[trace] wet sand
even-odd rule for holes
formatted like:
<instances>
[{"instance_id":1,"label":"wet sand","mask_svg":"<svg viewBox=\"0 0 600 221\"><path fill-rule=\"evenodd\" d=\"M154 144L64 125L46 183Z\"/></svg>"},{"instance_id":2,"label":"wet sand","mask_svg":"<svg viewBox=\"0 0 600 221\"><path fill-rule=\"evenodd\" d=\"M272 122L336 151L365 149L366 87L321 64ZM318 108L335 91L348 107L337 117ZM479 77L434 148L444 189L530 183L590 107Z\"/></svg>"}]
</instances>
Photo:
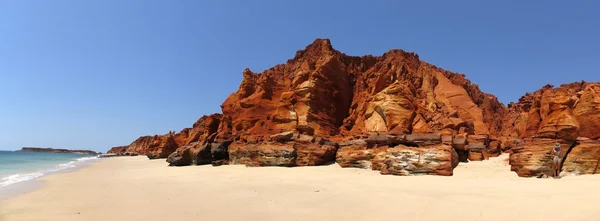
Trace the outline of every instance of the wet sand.
<instances>
[{"instance_id":1,"label":"wet sand","mask_svg":"<svg viewBox=\"0 0 600 221\"><path fill-rule=\"evenodd\" d=\"M41 188L0 201L0 221L37 220L86 220L90 221L111 220L264 220L544 220L598 220L600 211L595 203L600 199L600 175L575 176L556 179L520 178L510 171L507 162L508 154L482 162L462 163L456 168L452 177L429 176L400 177L380 175L377 171L349 168L341 168L335 164L326 166L286 168L276 167L249 168L244 166L213 166L168 167L164 160L149 160L144 157L132 157L110 158L94 163L74 172L50 175L41 179Z\"/></svg>"}]
</instances>

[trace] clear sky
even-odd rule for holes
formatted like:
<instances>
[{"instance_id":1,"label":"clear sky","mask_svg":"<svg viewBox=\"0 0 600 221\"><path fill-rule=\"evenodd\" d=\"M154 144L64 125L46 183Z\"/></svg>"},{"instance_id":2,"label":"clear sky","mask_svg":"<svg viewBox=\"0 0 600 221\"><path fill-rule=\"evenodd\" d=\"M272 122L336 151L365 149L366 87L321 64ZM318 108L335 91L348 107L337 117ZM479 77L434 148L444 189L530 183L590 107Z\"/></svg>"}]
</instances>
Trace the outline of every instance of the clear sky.
<instances>
[{"instance_id":1,"label":"clear sky","mask_svg":"<svg viewBox=\"0 0 600 221\"><path fill-rule=\"evenodd\" d=\"M239 87L244 67L258 72L291 58L316 38L329 38L335 48L349 55L381 54L396 47L418 53L422 59L445 69L465 74L484 91L497 95L502 102L515 101L526 92L534 91L546 84L559 84L582 80L600 81L598 66L600 62L600 4L595 1L383 1L311 1L273 1L129 0L0 0L0 149L18 149L23 146L88 149L105 151L112 146L125 145L142 135L161 134L191 126L199 116L220 111L221 102Z\"/></svg>"}]
</instances>

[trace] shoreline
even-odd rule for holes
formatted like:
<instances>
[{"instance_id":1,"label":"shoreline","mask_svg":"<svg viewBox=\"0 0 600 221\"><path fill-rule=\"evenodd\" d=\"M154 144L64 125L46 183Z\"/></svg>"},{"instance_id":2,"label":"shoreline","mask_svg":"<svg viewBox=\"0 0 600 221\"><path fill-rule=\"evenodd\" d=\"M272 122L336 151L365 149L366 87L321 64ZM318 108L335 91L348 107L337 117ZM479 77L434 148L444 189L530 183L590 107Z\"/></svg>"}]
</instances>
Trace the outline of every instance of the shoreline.
<instances>
[{"instance_id":1,"label":"shoreline","mask_svg":"<svg viewBox=\"0 0 600 221\"><path fill-rule=\"evenodd\" d=\"M556 179L521 178L511 171L506 161L507 154L487 161L465 163L456 168L454 176L385 176L376 171L353 168L341 168L337 164L309 167L246 167L242 165L170 167L162 160L149 160L145 157L123 157L109 158L89 164L73 172L49 175L42 178L43 184L40 188L0 202L0 220L146 220L179 219L244 220L395 220L399 217L411 220L595 220L600 214L592 202L600 196L600 176L592 175L572 176ZM556 205L560 205L560 211L555 210Z\"/></svg>"},{"instance_id":2,"label":"shoreline","mask_svg":"<svg viewBox=\"0 0 600 221\"><path fill-rule=\"evenodd\" d=\"M7 186L0 187L0 200L7 200L18 196L27 193L35 191L35 190L43 187L44 183L43 178L54 175L64 173L70 173L75 172L92 164L103 161L101 158L94 158L96 159L78 161L75 159L74 167L68 167L63 169L59 169L55 171L51 171L45 172L40 176L32 179L20 181L16 183L10 184Z\"/></svg>"}]
</instances>

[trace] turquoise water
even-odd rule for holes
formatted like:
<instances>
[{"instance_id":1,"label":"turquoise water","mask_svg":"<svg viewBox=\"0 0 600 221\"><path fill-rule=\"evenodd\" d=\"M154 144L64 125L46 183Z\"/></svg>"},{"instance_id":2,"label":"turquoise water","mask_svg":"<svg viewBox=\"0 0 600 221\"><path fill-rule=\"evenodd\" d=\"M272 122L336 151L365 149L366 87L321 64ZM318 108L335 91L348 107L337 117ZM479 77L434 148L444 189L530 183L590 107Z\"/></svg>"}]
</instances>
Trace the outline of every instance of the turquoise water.
<instances>
[{"instance_id":1,"label":"turquoise water","mask_svg":"<svg viewBox=\"0 0 600 221\"><path fill-rule=\"evenodd\" d=\"M85 161L97 159L97 157L89 155L85 155L65 153L53 153L31 152L9 151L0 151L0 188L10 185L14 185L20 182L37 178L49 173L75 167Z\"/></svg>"}]
</instances>

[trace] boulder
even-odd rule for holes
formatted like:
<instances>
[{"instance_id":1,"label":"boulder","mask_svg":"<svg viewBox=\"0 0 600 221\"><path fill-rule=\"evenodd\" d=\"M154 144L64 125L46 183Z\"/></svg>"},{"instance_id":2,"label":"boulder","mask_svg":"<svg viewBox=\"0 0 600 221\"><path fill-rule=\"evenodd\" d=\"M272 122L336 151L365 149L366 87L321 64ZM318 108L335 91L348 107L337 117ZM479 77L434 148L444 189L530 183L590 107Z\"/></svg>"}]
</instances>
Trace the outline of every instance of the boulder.
<instances>
[{"instance_id":1,"label":"boulder","mask_svg":"<svg viewBox=\"0 0 600 221\"><path fill-rule=\"evenodd\" d=\"M258 144L248 144L240 142L234 142L228 147L229 163L232 164L241 164L253 166L259 166L258 159Z\"/></svg>"},{"instance_id":2,"label":"boulder","mask_svg":"<svg viewBox=\"0 0 600 221\"><path fill-rule=\"evenodd\" d=\"M344 146L339 148L336 154L336 162L342 167L351 167L367 169L371 169L371 160L375 157L373 149L367 149L366 146Z\"/></svg>"},{"instance_id":3,"label":"boulder","mask_svg":"<svg viewBox=\"0 0 600 221\"><path fill-rule=\"evenodd\" d=\"M562 172L565 172L571 175L592 174L599 174L600 156L600 141L590 140L584 140L586 141L581 141L573 147L566 157L562 166Z\"/></svg>"},{"instance_id":4,"label":"boulder","mask_svg":"<svg viewBox=\"0 0 600 221\"><path fill-rule=\"evenodd\" d=\"M296 164L297 153L293 145L287 144L260 144L257 146L258 150L258 166L295 166Z\"/></svg>"},{"instance_id":5,"label":"boulder","mask_svg":"<svg viewBox=\"0 0 600 221\"><path fill-rule=\"evenodd\" d=\"M453 175L453 169L458 163L458 158L453 148L447 145L436 145L426 148L419 148L403 146L399 146L392 148L386 149L387 154L381 169L381 174L402 175L402 176L413 175L436 175L449 176Z\"/></svg>"},{"instance_id":6,"label":"boulder","mask_svg":"<svg viewBox=\"0 0 600 221\"><path fill-rule=\"evenodd\" d=\"M197 143L193 145L192 146L191 154L192 156L192 164L197 165L201 165L213 163L212 162L213 159L211 150L212 148L212 144L203 144Z\"/></svg>"},{"instance_id":7,"label":"boulder","mask_svg":"<svg viewBox=\"0 0 600 221\"><path fill-rule=\"evenodd\" d=\"M180 148L176 151L169 155L166 161L169 163L169 166L184 166L191 165L192 163L192 159L190 151L191 147L192 146L185 146L187 147Z\"/></svg>"},{"instance_id":8,"label":"boulder","mask_svg":"<svg viewBox=\"0 0 600 221\"><path fill-rule=\"evenodd\" d=\"M513 148L509 158L509 162L511 166L511 171L515 171L520 177L535 177L543 175L552 176L552 160L553 158L552 151L556 143L561 143L561 159L563 158L573 144L573 143L562 140L548 139L536 139L532 141L519 144Z\"/></svg>"},{"instance_id":9,"label":"boulder","mask_svg":"<svg viewBox=\"0 0 600 221\"><path fill-rule=\"evenodd\" d=\"M220 141L213 143L210 144L211 162L212 160L213 165L220 165L225 163L228 162L229 158L229 153L228 149L229 145L233 142L230 140L220 140Z\"/></svg>"},{"instance_id":10,"label":"boulder","mask_svg":"<svg viewBox=\"0 0 600 221\"><path fill-rule=\"evenodd\" d=\"M452 142L452 146L457 150L461 150L466 151L467 149L466 139L464 138L454 138Z\"/></svg>"},{"instance_id":11,"label":"boulder","mask_svg":"<svg viewBox=\"0 0 600 221\"><path fill-rule=\"evenodd\" d=\"M501 142L497 140L493 140L495 141L491 141L488 147L487 154L488 152L489 156L496 157L500 155L502 150L501 146Z\"/></svg>"},{"instance_id":12,"label":"boulder","mask_svg":"<svg viewBox=\"0 0 600 221\"><path fill-rule=\"evenodd\" d=\"M269 143L251 144L247 144L235 142L229 146L229 159L231 164L242 164L250 166L294 166L297 157L297 153L292 144Z\"/></svg>"},{"instance_id":13,"label":"boulder","mask_svg":"<svg viewBox=\"0 0 600 221\"><path fill-rule=\"evenodd\" d=\"M334 162L335 160L337 148L336 146L328 145L310 144L306 145L302 144L297 144L296 146L297 152L296 150L297 157L295 162L297 166L309 166L324 165L331 162Z\"/></svg>"},{"instance_id":14,"label":"boulder","mask_svg":"<svg viewBox=\"0 0 600 221\"><path fill-rule=\"evenodd\" d=\"M199 165L208 164L212 163L212 159L213 159L211 151L211 144L202 144L195 142L187 146L180 147L167 158L167 162L169 163L169 166L176 166Z\"/></svg>"},{"instance_id":15,"label":"boulder","mask_svg":"<svg viewBox=\"0 0 600 221\"><path fill-rule=\"evenodd\" d=\"M468 160L471 161L481 161L485 159L484 154L484 152L480 149L476 149L472 150L469 150L468 153Z\"/></svg>"},{"instance_id":16,"label":"boulder","mask_svg":"<svg viewBox=\"0 0 600 221\"><path fill-rule=\"evenodd\" d=\"M485 152L486 148L485 143L481 143L481 139L474 139L467 145L468 155L468 159L471 161L481 161L487 158Z\"/></svg>"}]
</instances>

